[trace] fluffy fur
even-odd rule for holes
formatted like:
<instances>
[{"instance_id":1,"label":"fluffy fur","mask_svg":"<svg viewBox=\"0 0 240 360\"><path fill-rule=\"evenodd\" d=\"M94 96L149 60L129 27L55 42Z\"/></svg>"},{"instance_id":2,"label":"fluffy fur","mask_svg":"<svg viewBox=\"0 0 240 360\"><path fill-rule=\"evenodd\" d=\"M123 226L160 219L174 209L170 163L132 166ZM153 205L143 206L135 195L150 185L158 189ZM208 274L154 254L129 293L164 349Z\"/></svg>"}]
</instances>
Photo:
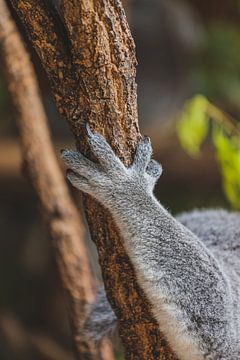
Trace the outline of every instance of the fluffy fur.
<instances>
[{"instance_id":1,"label":"fluffy fur","mask_svg":"<svg viewBox=\"0 0 240 360\"><path fill-rule=\"evenodd\" d=\"M198 211L188 214L183 214L177 218L172 217L156 199L153 194L154 185L161 174L161 166L151 158L152 151L149 139L145 138L138 145L133 165L128 168L117 158L105 139L100 134L93 134L88 127L88 142L99 163L93 163L78 152L67 150L62 153L64 161L70 169L67 176L71 183L77 188L91 195L109 209L123 237L126 250L134 266L139 283L144 290L152 305L153 313L163 333L180 360L235 360L240 359L240 264L239 258L240 216L235 213L229 213L222 210ZM114 327L116 320L102 290L96 304L92 307L86 329L96 338L106 334L108 330Z\"/></svg>"}]
</instances>

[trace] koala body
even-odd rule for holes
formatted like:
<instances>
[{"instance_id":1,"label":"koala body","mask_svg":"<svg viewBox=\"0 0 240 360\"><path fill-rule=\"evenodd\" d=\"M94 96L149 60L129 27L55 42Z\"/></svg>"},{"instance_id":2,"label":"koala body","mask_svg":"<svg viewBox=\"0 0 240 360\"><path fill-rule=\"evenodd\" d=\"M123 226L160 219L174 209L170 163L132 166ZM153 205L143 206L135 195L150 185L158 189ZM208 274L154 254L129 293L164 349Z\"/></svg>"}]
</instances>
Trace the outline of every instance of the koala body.
<instances>
[{"instance_id":1,"label":"koala body","mask_svg":"<svg viewBox=\"0 0 240 360\"><path fill-rule=\"evenodd\" d=\"M94 163L76 151L65 150L62 155L70 171L67 176L74 186L92 196L109 209L122 235L127 252L135 269L139 284L144 290L152 306L152 312L172 349L180 360L240 360L240 243L240 215L221 210L197 211L174 218L157 200L153 194L154 185L161 174L161 166L151 158L152 150L149 139L145 138L139 143L132 166L126 168L101 135L92 133L88 126L88 139L90 146L99 163ZM86 328L97 340L115 326L116 319L104 295L104 291L100 291L92 308Z\"/></svg>"}]
</instances>

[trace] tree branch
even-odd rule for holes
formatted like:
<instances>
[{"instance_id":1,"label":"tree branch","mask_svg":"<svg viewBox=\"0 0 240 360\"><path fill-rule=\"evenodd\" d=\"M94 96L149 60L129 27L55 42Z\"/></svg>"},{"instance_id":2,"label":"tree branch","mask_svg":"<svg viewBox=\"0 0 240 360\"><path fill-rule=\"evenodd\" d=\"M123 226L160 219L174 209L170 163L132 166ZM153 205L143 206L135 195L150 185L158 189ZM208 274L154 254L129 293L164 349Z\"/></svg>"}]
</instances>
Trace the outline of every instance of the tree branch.
<instances>
[{"instance_id":1,"label":"tree branch","mask_svg":"<svg viewBox=\"0 0 240 360\"><path fill-rule=\"evenodd\" d=\"M58 165L48 130L46 116L40 98L39 91L33 68L13 21L3 0L0 0L0 41L1 57L11 97L17 116L17 120L26 171L39 198L44 216L49 229L55 250L55 254L62 284L67 293L70 307L69 314L73 332L75 345L79 359L103 359L107 360L114 359L109 346L105 343L100 351L91 343L86 341L78 334L86 312L86 305L94 299L94 285L90 268L87 251L84 242L83 226L80 221L79 215L70 196L61 171Z\"/></svg>"},{"instance_id":2,"label":"tree branch","mask_svg":"<svg viewBox=\"0 0 240 360\"><path fill-rule=\"evenodd\" d=\"M49 79L53 92L54 97L57 104L58 110L63 115L68 116L72 103L72 116L75 108L75 102L70 94L75 94L77 84L71 61L71 57L69 57L69 51L66 39L62 34L63 33L59 27L60 22L56 22L56 18L50 10L49 2L29 0L23 1L14 0L10 2L17 10L19 16L28 34L31 34L31 40L33 47L37 53ZM67 107L68 113L64 112Z\"/></svg>"},{"instance_id":3,"label":"tree branch","mask_svg":"<svg viewBox=\"0 0 240 360\"><path fill-rule=\"evenodd\" d=\"M36 333L24 327L24 326L16 317L9 313L1 312L0 315L0 333L3 345L8 347L11 355L15 354L20 358L25 358L32 355L32 349L45 359L70 360L74 360L72 353L64 349L56 342L45 335Z\"/></svg>"},{"instance_id":4,"label":"tree branch","mask_svg":"<svg viewBox=\"0 0 240 360\"><path fill-rule=\"evenodd\" d=\"M65 104L56 102L60 112L64 112L76 140L78 149L89 154L85 137L85 126L86 122L90 123L91 127L105 136L119 157L128 165L131 161L135 147L141 136L139 132L137 110L135 74L135 49L120 0L62 0L62 8L63 18L68 34L71 51L68 55L71 63L71 70L67 67L61 69L65 84L59 83L60 90L51 81L53 93L64 92L67 99ZM157 324L152 315L150 305L137 283L133 268L123 247L121 238L109 213L89 197L84 196L84 202L92 238L97 245L100 263L108 298L119 320L120 335L122 339L127 359L174 359L174 356L161 335ZM25 26L30 40L40 57L47 73L51 77L51 68L59 67L54 63L46 63L44 59L45 43L42 43L41 50L36 44L32 27L27 24L22 10L33 12L33 7L26 8L26 4L44 4L39 0L11 0L18 15ZM40 19L34 19L34 23L41 25ZM72 76L68 80L68 70ZM73 79L73 72L75 76L75 85Z\"/></svg>"}]
</instances>

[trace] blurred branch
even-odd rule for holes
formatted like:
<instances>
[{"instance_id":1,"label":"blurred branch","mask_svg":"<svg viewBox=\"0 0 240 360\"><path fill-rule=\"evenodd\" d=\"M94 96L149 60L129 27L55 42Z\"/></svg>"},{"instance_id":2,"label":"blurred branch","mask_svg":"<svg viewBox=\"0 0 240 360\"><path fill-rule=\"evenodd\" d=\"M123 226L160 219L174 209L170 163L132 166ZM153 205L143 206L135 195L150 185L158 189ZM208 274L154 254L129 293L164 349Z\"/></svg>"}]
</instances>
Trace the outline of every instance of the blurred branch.
<instances>
[{"instance_id":1,"label":"blurred branch","mask_svg":"<svg viewBox=\"0 0 240 360\"><path fill-rule=\"evenodd\" d=\"M207 113L211 119L212 119L216 122L217 122L221 125L225 126L233 135L240 136L240 128L236 120L235 120L228 114L210 102L208 102Z\"/></svg>"},{"instance_id":2,"label":"blurred branch","mask_svg":"<svg viewBox=\"0 0 240 360\"><path fill-rule=\"evenodd\" d=\"M19 131L24 161L28 176L39 198L44 216L50 232L54 247L54 251L62 284L67 293L69 302L69 315L73 333L76 350L79 359L113 359L111 349L104 343L101 350L96 349L95 345L84 340L83 336L79 334L79 329L84 318L87 304L94 299L94 286L86 248L84 242L84 235L83 226L80 221L78 212L70 196L62 174L58 165L48 130L46 116L41 101L37 82L35 76L34 70L15 25L3 0L0 0L0 46L2 63L12 101L16 112L17 123ZM53 54L50 60L57 61ZM103 352L101 357L99 351ZM49 34L50 39L53 34Z\"/></svg>"},{"instance_id":3,"label":"blurred branch","mask_svg":"<svg viewBox=\"0 0 240 360\"><path fill-rule=\"evenodd\" d=\"M31 41L35 50L36 51L47 74L52 87L55 91L53 93L60 113L64 113L65 106L69 109L72 103L72 97L67 96L70 90L73 94L76 86L76 79L72 67L68 51L68 45L64 36L63 37L64 29L60 28L60 22L56 21L56 17L52 11L48 2L43 0L41 1L28 0L24 1L13 0L12 3L18 10L18 14L25 26L28 33L32 35ZM67 76L67 82L63 74L63 73Z\"/></svg>"},{"instance_id":4,"label":"blurred branch","mask_svg":"<svg viewBox=\"0 0 240 360\"><path fill-rule=\"evenodd\" d=\"M22 358L26 356L31 355L33 351L48 360L73 360L74 358L72 354L64 349L58 344L54 341L46 337L46 336L35 333L24 328L22 324L14 317L10 314L4 313L0 313L0 330L1 340L4 341L4 345L9 348L12 354L16 354L17 358Z\"/></svg>"},{"instance_id":5,"label":"blurred branch","mask_svg":"<svg viewBox=\"0 0 240 360\"><path fill-rule=\"evenodd\" d=\"M85 131L86 122L90 123L92 129L103 134L117 154L127 165L131 162L135 147L141 136L139 131L138 122L135 79L136 69L135 48L121 3L117 0L108 0L92 1L64 0L60 1L62 20L65 26L69 52L63 62L57 59L58 47L52 57L57 61L46 61L45 54L49 55L49 46L53 45L49 31L49 21L52 25L51 13L46 15L45 2L40 0L11 0L17 14L25 27L27 34L43 65L49 78L59 111L64 114L75 137L78 149L90 155L86 140ZM151 313L151 306L138 285L133 268L123 246L121 237L109 213L89 197L84 196L84 202L88 221L92 237L97 246L101 268L108 298L119 320L119 330L127 359L172 359L175 358L160 334L159 328ZM46 24L42 20L42 14L47 17ZM51 74L57 74L53 80ZM54 27L53 34L58 33Z\"/></svg>"}]
</instances>

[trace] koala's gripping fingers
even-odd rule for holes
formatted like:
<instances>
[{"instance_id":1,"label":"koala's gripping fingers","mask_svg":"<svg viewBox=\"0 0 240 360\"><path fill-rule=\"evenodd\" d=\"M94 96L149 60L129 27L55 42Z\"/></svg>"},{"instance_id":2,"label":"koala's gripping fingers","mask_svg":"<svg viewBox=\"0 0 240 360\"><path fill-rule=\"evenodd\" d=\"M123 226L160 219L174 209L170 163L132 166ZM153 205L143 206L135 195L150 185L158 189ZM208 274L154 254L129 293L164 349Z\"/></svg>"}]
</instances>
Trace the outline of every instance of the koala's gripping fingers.
<instances>
[{"instance_id":1,"label":"koala's gripping fingers","mask_svg":"<svg viewBox=\"0 0 240 360\"><path fill-rule=\"evenodd\" d=\"M147 167L146 172L146 173L152 177L157 181L161 175L162 173L162 168L161 164L156 161L152 159L151 159Z\"/></svg>"},{"instance_id":2,"label":"koala's gripping fingers","mask_svg":"<svg viewBox=\"0 0 240 360\"><path fill-rule=\"evenodd\" d=\"M145 178L147 178L148 185L150 190L152 191L153 190L155 185L162 173L162 166L156 161L152 159L149 163L146 170L145 174Z\"/></svg>"},{"instance_id":3,"label":"koala's gripping fingers","mask_svg":"<svg viewBox=\"0 0 240 360\"><path fill-rule=\"evenodd\" d=\"M151 143L149 138L145 136L140 142L137 147L136 152L134 159L133 168L135 168L137 172L143 173L145 172L151 158L152 154L152 148Z\"/></svg>"},{"instance_id":4,"label":"koala's gripping fingers","mask_svg":"<svg viewBox=\"0 0 240 360\"><path fill-rule=\"evenodd\" d=\"M91 194L91 187L88 180L82 176L77 174L73 171L71 170L67 170L67 174L66 175L68 179L74 187L89 194Z\"/></svg>"},{"instance_id":5,"label":"koala's gripping fingers","mask_svg":"<svg viewBox=\"0 0 240 360\"><path fill-rule=\"evenodd\" d=\"M101 165L106 169L110 169L112 170L116 169L118 170L122 170L124 166L120 160L115 154L112 149L103 136L97 133L93 133L90 128L88 124L87 123L86 128L88 137L88 141L92 151L98 160Z\"/></svg>"},{"instance_id":6,"label":"koala's gripping fingers","mask_svg":"<svg viewBox=\"0 0 240 360\"><path fill-rule=\"evenodd\" d=\"M70 168L75 173L86 178L93 178L100 170L99 166L91 161L85 157L80 153L76 151L70 150L62 150L61 155L63 160L69 169Z\"/></svg>"}]
</instances>

